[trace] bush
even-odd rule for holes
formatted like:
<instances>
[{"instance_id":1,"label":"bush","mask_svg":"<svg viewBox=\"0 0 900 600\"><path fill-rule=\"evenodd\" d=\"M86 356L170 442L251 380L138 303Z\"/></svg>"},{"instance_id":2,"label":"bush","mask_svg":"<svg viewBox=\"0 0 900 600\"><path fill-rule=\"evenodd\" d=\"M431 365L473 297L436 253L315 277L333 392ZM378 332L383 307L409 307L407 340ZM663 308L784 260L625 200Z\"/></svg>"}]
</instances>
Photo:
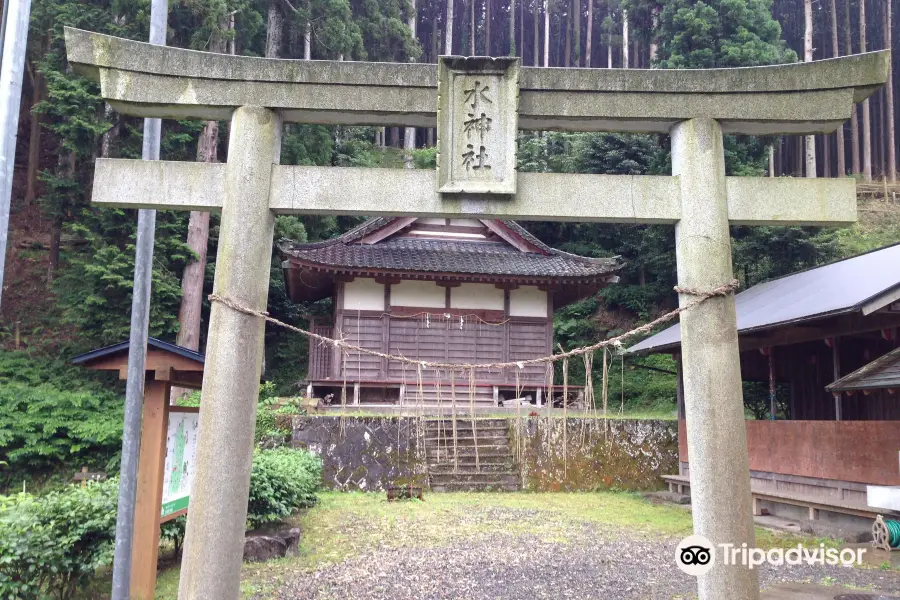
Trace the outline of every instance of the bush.
<instances>
[{"instance_id":1,"label":"bush","mask_svg":"<svg viewBox=\"0 0 900 600\"><path fill-rule=\"evenodd\" d=\"M186 531L186 516L182 515L166 522L161 524L161 532L160 539L171 542L173 546L173 553L177 556L180 552L182 548Z\"/></svg>"},{"instance_id":2,"label":"bush","mask_svg":"<svg viewBox=\"0 0 900 600\"><path fill-rule=\"evenodd\" d=\"M118 481L114 479L105 482L89 484L83 487L74 486L39 497L24 493L11 497L0 497L0 597L26 600L52 598L63 600L72 598L78 590L85 588L98 568L111 564L113 558Z\"/></svg>"},{"instance_id":3,"label":"bush","mask_svg":"<svg viewBox=\"0 0 900 600\"><path fill-rule=\"evenodd\" d=\"M271 448L283 446L288 442L292 433L291 416L306 414L306 410L299 406L299 398L288 398L284 399L274 398L260 402L257 409L254 440L259 448Z\"/></svg>"},{"instance_id":4,"label":"bush","mask_svg":"<svg viewBox=\"0 0 900 600\"><path fill-rule=\"evenodd\" d=\"M277 448L270 450L258 450L254 453L250 483L250 494L248 506L248 525L253 528L283 520L299 508L311 506L316 502L315 492L320 484L322 472L322 461L315 455L307 451L287 448Z\"/></svg>"},{"instance_id":5,"label":"bush","mask_svg":"<svg viewBox=\"0 0 900 600\"><path fill-rule=\"evenodd\" d=\"M118 488L118 479L81 486L72 486L40 496L22 493L15 496L0 496L0 598L28 600L69 600L88 586L97 569L111 565L113 556ZM257 451L253 458L248 509L248 525L254 527L283 520L299 508L313 505L316 500L315 492L321 479L322 466L320 459L306 450L280 449ZM183 539L185 519L181 517L162 526L162 538L174 542L177 549Z\"/></svg>"},{"instance_id":6,"label":"bush","mask_svg":"<svg viewBox=\"0 0 900 600\"><path fill-rule=\"evenodd\" d=\"M123 418L123 402L115 393L94 391L68 391L49 384L31 384L8 382L0 386L0 459L9 463L10 470L14 473L27 470L31 473L58 470L61 465L81 466L87 464L108 468L120 449Z\"/></svg>"}]
</instances>

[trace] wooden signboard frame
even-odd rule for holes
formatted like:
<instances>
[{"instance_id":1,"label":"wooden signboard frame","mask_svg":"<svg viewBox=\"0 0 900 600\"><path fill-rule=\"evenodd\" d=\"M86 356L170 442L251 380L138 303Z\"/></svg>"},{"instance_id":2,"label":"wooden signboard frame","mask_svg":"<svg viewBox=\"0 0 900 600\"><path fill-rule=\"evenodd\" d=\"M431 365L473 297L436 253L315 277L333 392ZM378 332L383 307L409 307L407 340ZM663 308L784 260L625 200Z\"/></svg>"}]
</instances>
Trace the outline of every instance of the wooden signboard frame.
<instances>
[{"instance_id":1,"label":"wooden signboard frame","mask_svg":"<svg viewBox=\"0 0 900 600\"><path fill-rule=\"evenodd\" d=\"M160 529L161 524L187 513L187 508L161 517L168 422L171 413L199 413L199 407L180 407L170 405L172 387L200 389L203 375L204 356L192 350L150 338L148 347L142 416L142 423L131 569L130 598L137 600L152 600L155 595ZM92 370L115 371L123 381L127 373L128 341L86 353L74 358L73 362Z\"/></svg>"}]
</instances>

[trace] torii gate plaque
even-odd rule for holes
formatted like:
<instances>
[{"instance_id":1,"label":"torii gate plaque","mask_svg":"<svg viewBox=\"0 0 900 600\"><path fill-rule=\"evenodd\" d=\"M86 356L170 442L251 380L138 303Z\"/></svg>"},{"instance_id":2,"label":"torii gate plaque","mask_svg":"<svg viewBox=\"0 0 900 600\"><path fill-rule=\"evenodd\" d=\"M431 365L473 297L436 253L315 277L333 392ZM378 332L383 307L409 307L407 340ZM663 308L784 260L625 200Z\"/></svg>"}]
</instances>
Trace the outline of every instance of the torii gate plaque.
<instances>
[{"instance_id":1,"label":"torii gate plaque","mask_svg":"<svg viewBox=\"0 0 900 600\"><path fill-rule=\"evenodd\" d=\"M757 135L828 133L849 118L853 106L886 82L891 58L887 51L795 65L719 70L633 70L512 68L518 72L518 113L502 115L527 130L662 132L672 135L673 177L505 173L490 177L473 169L504 156L470 130L470 140L449 141L442 123L440 170L430 171L279 166L281 122L434 127L438 112L436 65L274 60L205 53L150 45L67 28L67 55L75 68L100 82L102 95L117 111L137 117L231 119L227 164L97 160L93 202L131 208L222 210L222 221L215 275L215 292L251 309L265 310L274 214L339 214L501 218L675 224L678 280L680 286L709 290L733 279L728 223L832 225L856 221L854 180L805 180L725 177L722 132ZM237 599L264 322L217 303L211 309L196 474L179 587L179 598ZM733 296L711 299L682 316L682 347L695 532L717 543L753 544L754 539L734 303ZM756 571L719 563L697 581L701 599L757 600L759 593ZM441 69L461 70L466 83L466 60L485 65L491 60L443 57ZM459 110L449 123L467 133L459 119L481 119L481 110ZM510 147L510 130L504 128L493 140Z\"/></svg>"}]
</instances>

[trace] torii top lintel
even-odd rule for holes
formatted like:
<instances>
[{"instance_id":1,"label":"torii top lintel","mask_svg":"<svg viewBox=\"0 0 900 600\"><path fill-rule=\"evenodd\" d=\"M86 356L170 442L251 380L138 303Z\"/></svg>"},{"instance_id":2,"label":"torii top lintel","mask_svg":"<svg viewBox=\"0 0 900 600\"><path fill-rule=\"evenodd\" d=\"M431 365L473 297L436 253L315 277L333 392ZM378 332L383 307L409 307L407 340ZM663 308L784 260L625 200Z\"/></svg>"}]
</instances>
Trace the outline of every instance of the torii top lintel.
<instances>
[{"instance_id":1,"label":"torii top lintel","mask_svg":"<svg viewBox=\"0 0 900 600\"><path fill-rule=\"evenodd\" d=\"M147 44L66 27L65 34L68 58L75 70L100 82L102 96L119 112L138 117L228 119L235 108L246 104L278 110L285 121L306 123L435 126L437 117L437 66L433 64L377 63L267 59L200 52ZM850 117L852 104L866 98L889 79L890 51L886 50L808 63L760 67L698 70L520 68L518 127L527 130L667 132L676 122L705 116L719 121L724 132L757 135L828 133Z\"/></svg>"}]
</instances>

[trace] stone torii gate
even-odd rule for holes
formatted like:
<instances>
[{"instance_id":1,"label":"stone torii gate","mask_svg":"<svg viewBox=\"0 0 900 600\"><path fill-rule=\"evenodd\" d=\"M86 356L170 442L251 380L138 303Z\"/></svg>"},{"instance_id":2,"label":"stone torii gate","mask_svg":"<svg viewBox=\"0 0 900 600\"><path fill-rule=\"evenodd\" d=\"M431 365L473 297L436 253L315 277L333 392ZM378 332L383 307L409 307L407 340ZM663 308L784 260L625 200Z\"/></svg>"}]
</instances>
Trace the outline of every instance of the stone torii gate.
<instances>
[{"instance_id":1,"label":"stone torii gate","mask_svg":"<svg viewBox=\"0 0 900 600\"><path fill-rule=\"evenodd\" d=\"M254 310L265 311L274 214L336 214L498 218L672 224L676 227L678 285L707 291L733 279L728 225L828 225L853 223L856 217L855 183L849 180L725 177L722 133L761 135L828 133L850 117L852 105L866 98L887 80L890 62L888 51L796 65L716 70L633 70L520 68L515 59L445 57L436 65L277 60L214 54L150 45L67 28L68 59L78 71L100 82L103 97L119 112L137 117L231 119L228 160L226 164L97 160L93 202L117 207L222 211L214 293ZM214 302L207 345L197 466L179 587L181 598L237 598L264 325L263 321ZM732 296L711 299L682 315L685 402L691 464L694 531L715 543L754 544L734 301ZM439 170L430 171L284 166L279 164L282 122L439 127ZM673 173L671 177L515 173L514 133L517 129L671 133ZM757 571L718 564L697 582L703 600L759 598Z\"/></svg>"}]
</instances>

